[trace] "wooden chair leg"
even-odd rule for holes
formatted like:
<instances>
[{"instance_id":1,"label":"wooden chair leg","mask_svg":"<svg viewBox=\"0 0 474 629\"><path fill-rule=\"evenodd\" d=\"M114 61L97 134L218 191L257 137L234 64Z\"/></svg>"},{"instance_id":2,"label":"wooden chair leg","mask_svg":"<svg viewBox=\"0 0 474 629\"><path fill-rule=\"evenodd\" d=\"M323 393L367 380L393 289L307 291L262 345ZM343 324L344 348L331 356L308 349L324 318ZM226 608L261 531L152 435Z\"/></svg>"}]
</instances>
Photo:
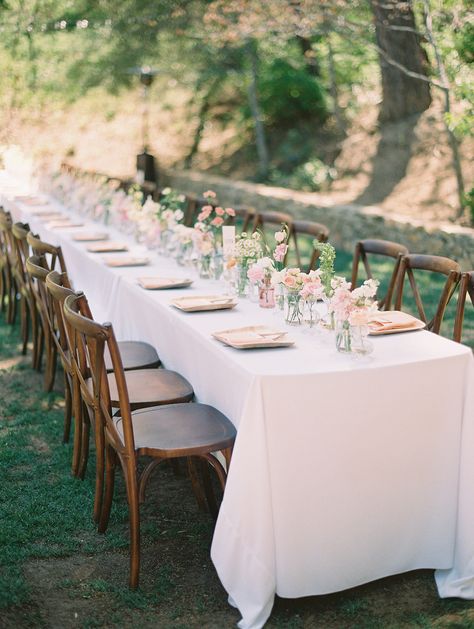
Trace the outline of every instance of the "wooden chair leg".
<instances>
[{"instance_id":1,"label":"wooden chair leg","mask_svg":"<svg viewBox=\"0 0 474 629\"><path fill-rule=\"evenodd\" d=\"M100 517L98 525L98 533L105 533L108 526L115 485L115 473L117 460L117 456L111 445L106 447L105 484L104 495L101 507Z\"/></svg>"},{"instance_id":2,"label":"wooden chair leg","mask_svg":"<svg viewBox=\"0 0 474 629\"><path fill-rule=\"evenodd\" d=\"M64 372L64 383L65 401L64 418L64 422L63 443L68 443L70 439L70 434L72 414L72 398L71 389L67 374Z\"/></svg>"},{"instance_id":3,"label":"wooden chair leg","mask_svg":"<svg viewBox=\"0 0 474 629\"><path fill-rule=\"evenodd\" d=\"M83 423L83 409L79 384L74 377L72 384L72 405L74 420L74 439L73 446L72 469L73 476L80 477L81 448L82 444Z\"/></svg>"},{"instance_id":4,"label":"wooden chair leg","mask_svg":"<svg viewBox=\"0 0 474 629\"><path fill-rule=\"evenodd\" d=\"M7 323L12 325L16 322L17 302L17 296L16 286L10 274L9 274L7 278L8 303L7 318Z\"/></svg>"},{"instance_id":5,"label":"wooden chair leg","mask_svg":"<svg viewBox=\"0 0 474 629\"><path fill-rule=\"evenodd\" d=\"M199 472L200 463L196 459L192 457L188 457L187 460L188 467L188 471L192 486L194 495L195 496L198 507L201 511L207 511L206 498L205 492L203 491L202 476Z\"/></svg>"},{"instance_id":6,"label":"wooden chair leg","mask_svg":"<svg viewBox=\"0 0 474 629\"><path fill-rule=\"evenodd\" d=\"M50 334L48 333L45 340L46 348L46 362L44 383L44 387L47 392L51 392L54 386L56 372L57 360L57 352L56 347L52 341Z\"/></svg>"},{"instance_id":7,"label":"wooden chair leg","mask_svg":"<svg viewBox=\"0 0 474 629\"><path fill-rule=\"evenodd\" d=\"M216 520L218 515L218 508L217 504L214 490L212 485L212 481L210 473L209 466L205 461L199 459L199 465L201 473L204 490L209 511L214 520Z\"/></svg>"},{"instance_id":8,"label":"wooden chair leg","mask_svg":"<svg viewBox=\"0 0 474 629\"><path fill-rule=\"evenodd\" d=\"M139 581L140 559L140 525L139 502L138 489L135 471L129 468L132 466L129 465L125 474L126 478L127 492L129 507L130 546L130 565L129 588L137 589Z\"/></svg>"},{"instance_id":9,"label":"wooden chair leg","mask_svg":"<svg viewBox=\"0 0 474 629\"><path fill-rule=\"evenodd\" d=\"M29 336L28 306L27 308L26 298L22 295L20 303L20 326L22 342L22 354L26 355L27 351L27 347Z\"/></svg>"},{"instance_id":10,"label":"wooden chair leg","mask_svg":"<svg viewBox=\"0 0 474 629\"><path fill-rule=\"evenodd\" d=\"M95 522L98 522L100 518L103 497L104 485L104 470L105 466L104 462L105 452L105 446L104 431L102 425L102 419L100 417L95 420L95 435L96 457L96 475L95 490L93 514Z\"/></svg>"},{"instance_id":11,"label":"wooden chair leg","mask_svg":"<svg viewBox=\"0 0 474 629\"><path fill-rule=\"evenodd\" d=\"M83 407L81 412L82 422L81 438L80 455L80 460L78 474L79 478L84 479L87 467L89 452L90 430L90 421L87 409Z\"/></svg>"}]
</instances>

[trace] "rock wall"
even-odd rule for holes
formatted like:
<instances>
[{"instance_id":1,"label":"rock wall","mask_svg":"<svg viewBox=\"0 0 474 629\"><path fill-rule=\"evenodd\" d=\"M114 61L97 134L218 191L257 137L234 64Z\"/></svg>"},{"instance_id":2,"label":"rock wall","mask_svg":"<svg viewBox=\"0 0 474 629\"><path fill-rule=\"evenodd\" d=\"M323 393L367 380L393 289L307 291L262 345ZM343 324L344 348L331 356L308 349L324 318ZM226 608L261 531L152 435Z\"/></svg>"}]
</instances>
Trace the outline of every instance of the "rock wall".
<instances>
[{"instance_id":1,"label":"rock wall","mask_svg":"<svg viewBox=\"0 0 474 629\"><path fill-rule=\"evenodd\" d=\"M394 241L404 244L412 253L424 253L445 256L457 260L464 270L474 270L474 230L452 224L428 224L418 219L394 215L386 216L379 208L354 205L323 206L315 202L313 194L239 181L232 181L225 178L189 171L167 171L164 175L164 183L181 191L198 195L210 188L217 193L220 204L228 206L250 206L259 211L274 210L287 212L301 219L313 220L325 224L330 230L330 241L335 247L351 252L356 241L365 238L380 238Z\"/></svg>"}]
</instances>

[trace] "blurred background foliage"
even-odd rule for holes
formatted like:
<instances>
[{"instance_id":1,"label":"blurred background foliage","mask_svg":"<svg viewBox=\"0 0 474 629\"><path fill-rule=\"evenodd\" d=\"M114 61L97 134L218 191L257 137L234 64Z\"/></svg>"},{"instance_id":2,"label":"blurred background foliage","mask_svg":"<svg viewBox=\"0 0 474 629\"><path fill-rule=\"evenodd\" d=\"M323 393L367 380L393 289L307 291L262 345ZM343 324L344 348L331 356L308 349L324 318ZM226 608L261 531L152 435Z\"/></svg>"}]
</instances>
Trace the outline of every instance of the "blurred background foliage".
<instances>
[{"instance_id":1,"label":"blurred background foliage","mask_svg":"<svg viewBox=\"0 0 474 629\"><path fill-rule=\"evenodd\" d=\"M474 119L472 73L474 58L474 25L471 0L415 0L409 2L366 0L270 0L264 3L253 0L76 0L0 0L0 103L4 112L65 107L100 88L118 96L137 86L134 70L144 65L157 68L161 99L178 86L185 88L190 97L184 104L195 131L182 165L192 167L208 125L237 128L241 143L236 152L244 159L256 164L254 179L311 191L324 189L338 176L333 164L352 117L358 112L357 91L383 84L381 112L385 109L385 122L425 110L436 89L449 94L451 106L444 109L445 123L457 141L472 133ZM397 91L412 108L409 112L396 108ZM407 67L406 51L421 61L417 69ZM426 81L407 78L405 70L424 74ZM461 192L465 203L471 193L469 183ZM222 172L232 171L233 162L222 163ZM426 86L423 97L415 91ZM380 19L380 11L393 10ZM427 16L433 32L427 33ZM105 114L113 118L114 110Z\"/></svg>"}]
</instances>

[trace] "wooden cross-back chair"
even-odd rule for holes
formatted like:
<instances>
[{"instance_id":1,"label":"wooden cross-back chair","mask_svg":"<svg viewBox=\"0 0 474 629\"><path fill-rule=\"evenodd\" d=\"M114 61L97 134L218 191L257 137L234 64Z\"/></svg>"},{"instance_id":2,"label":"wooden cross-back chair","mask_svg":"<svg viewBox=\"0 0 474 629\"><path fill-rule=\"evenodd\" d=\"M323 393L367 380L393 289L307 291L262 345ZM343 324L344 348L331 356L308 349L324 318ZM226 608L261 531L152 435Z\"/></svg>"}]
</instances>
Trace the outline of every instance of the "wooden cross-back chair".
<instances>
[{"instance_id":1,"label":"wooden cross-back chair","mask_svg":"<svg viewBox=\"0 0 474 629\"><path fill-rule=\"evenodd\" d=\"M41 366L42 335L40 330L40 326L34 294L32 294L26 270L26 261L30 254L29 246L27 242L27 235L30 230L28 223L17 222L12 225L11 233L12 237L12 260L11 267L14 284L15 299L19 299L20 311L20 318L22 345L22 353L26 354L29 337L29 328L31 322L33 350L32 356L34 368L39 370Z\"/></svg>"},{"instance_id":2,"label":"wooden cross-back chair","mask_svg":"<svg viewBox=\"0 0 474 629\"><path fill-rule=\"evenodd\" d=\"M439 334L446 309L455 291L461 275L460 265L452 259L440 256L417 254L407 254L401 258L395 293L395 310L402 310L405 280L407 276L414 297L419 318L426 323L426 328L434 333ZM425 271L438 275L447 276L433 317L430 321L426 314L421 295L414 275L416 270Z\"/></svg>"},{"instance_id":3,"label":"wooden cross-back chair","mask_svg":"<svg viewBox=\"0 0 474 629\"><path fill-rule=\"evenodd\" d=\"M248 206L238 206L233 208L235 212L235 218L232 222L235 224L238 223L240 232L248 232L249 228L253 223L255 219L256 214L256 210L252 207Z\"/></svg>"},{"instance_id":4,"label":"wooden cross-back chair","mask_svg":"<svg viewBox=\"0 0 474 629\"><path fill-rule=\"evenodd\" d=\"M319 256L319 252L313 247L313 240L324 243L328 241L329 237L329 229L324 225L316 222L303 220L293 220L292 225L292 234L291 234L294 245L294 252L296 259L296 265L303 270L303 265L298 240L300 236L310 237L311 253L308 264L305 269L306 273L315 269L317 260Z\"/></svg>"},{"instance_id":5,"label":"wooden cross-back chair","mask_svg":"<svg viewBox=\"0 0 474 629\"><path fill-rule=\"evenodd\" d=\"M64 317L64 302L67 297L75 294L68 285L67 276L53 271L49 273L46 279L46 286L53 299L59 338L66 353L67 371L70 376L73 410L73 414L75 422L73 463L72 467L74 475L84 478L87 467L89 451L91 411L93 404L90 391L80 390L77 370L81 370L81 378L87 380L90 376L85 359L79 365L72 362L71 343ZM188 381L175 372L163 369L134 366L126 371L126 376L132 409L179 402L190 402L195 394ZM96 436L96 495L94 505L94 514L97 519L99 515L102 492L104 463L103 448L99 446L103 441L100 434ZM105 360L105 367L109 377L113 403L117 406L118 396L111 357L106 349ZM81 314L92 321L92 315L87 300L83 295L81 302ZM129 353L129 341L117 343L122 355L122 346L125 354Z\"/></svg>"},{"instance_id":6,"label":"wooden cross-back chair","mask_svg":"<svg viewBox=\"0 0 474 629\"><path fill-rule=\"evenodd\" d=\"M453 337L456 342L461 342L462 338L463 327L466 305L469 296L471 302L471 306L474 307L474 271L462 273L459 285L458 297L455 320Z\"/></svg>"},{"instance_id":7,"label":"wooden cross-back chair","mask_svg":"<svg viewBox=\"0 0 474 629\"><path fill-rule=\"evenodd\" d=\"M44 348L46 355L46 361L44 381L44 389L49 392L53 389L55 379L57 364L57 344L55 341L56 333L52 319L53 314L52 309L52 303L48 295L46 288L46 278L50 270L46 258L43 256L33 255L26 259L26 268L29 279L30 286L30 290L34 298L40 325L39 328L41 350L39 360L41 365L41 355ZM68 405L66 400L66 409Z\"/></svg>"},{"instance_id":8,"label":"wooden cross-back chair","mask_svg":"<svg viewBox=\"0 0 474 629\"><path fill-rule=\"evenodd\" d=\"M101 325L80 314L83 295L79 294L66 298L64 312L71 336L73 361L78 365L86 358L91 386L82 377L82 367L78 372L81 390L88 393L92 403L96 427L102 425L106 451L106 483L98 529L104 533L108 525L114 489L114 479L117 463L121 465L126 485L129 511L130 543L130 569L129 584L132 589L138 587L140 560L140 522L139 503L144 501L146 486L152 472L162 461L184 457L198 457L214 467L223 489L227 473L213 453L222 451L228 467L236 432L234 427L224 415L212 407L202 404L177 404L132 411L126 378L121 361L120 354L111 323ZM104 362L104 347L108 347L114 368L118 397L118 414L113 412L113 402ZM142 473L138 472L138 459L143 456L151 457L152 461L147 463Z\"/></svg>"},{"instance_id":9,"label":"wooden cross-back chair","mask_svg":"<svg viewBox=\"0 0 474 629\"><path fill-rule=\"evenodd\" d=\"M0 214L0 308L3 313L6 309L6 322L10 324L13 323L16 304L16 300L14 290L14 285L11 268L12 258L13 254L12 249L12 237L11 232L13 221L10 213L5 211L2 207Z\"/></svg>"},{"instance_id":10,"label":"wooden cross-back chair","mask_svg":"<svg viewBox=\"0 0 474 629\"><path fill-rule=\"evenodd\" d=\"M392 306L392 302L402 256L409 253L408 249L404 245L395 242L377 239L367 239L356 242L353 260L351 284L353 290L357 287L359 267L362 261L366 274L366 279L373 279L372 270L369 261L368 256L384 257L393 258L394 260L392 272L389 281L387 292L383 295L378 296L378 305L380 310L390 310Z\"/></svg>"},{"instance_id":11,"label":"wooden cross-back chair","mask_svg":"<svg viewBox=\"0 0 474 629\"><path fill-rule=\"evenodd\" d=\"M61 247L50 244L41 240L38 234L34 234L30 231L27 235L27 242L33 254L44 257L49 270L56 270L59 268L60 273L66 273L67 269Z\"/></svg>"}]
</instances>

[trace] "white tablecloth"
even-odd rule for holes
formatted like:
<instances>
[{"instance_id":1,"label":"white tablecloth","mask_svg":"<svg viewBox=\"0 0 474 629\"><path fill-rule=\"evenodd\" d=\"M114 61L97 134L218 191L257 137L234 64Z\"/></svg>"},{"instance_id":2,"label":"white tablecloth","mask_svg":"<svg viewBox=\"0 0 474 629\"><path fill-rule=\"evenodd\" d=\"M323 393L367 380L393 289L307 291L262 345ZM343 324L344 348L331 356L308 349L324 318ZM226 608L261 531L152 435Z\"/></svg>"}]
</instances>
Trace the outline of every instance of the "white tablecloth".
<instances>
[{"instance_id":1,"label":"white tablecloth","mask_svg":"<svg viewBox=\"0 0 474 629\"><path fill-rule=\"evenodd\" d=\"M214 294L222 289L216 283L197 280L188 291L145 291L136 284L136 277L157 274L183 277L190 273L153 254L150 267L111 269L103 264L100 256L86 252L86 245L71 241L72 229L50 230L28 212L29 208L4 196L4 202L17 218L28 219L45 240L62 245L73 285L86 292L96 319L112 321L118 337L152 342L167 367L179 371L193 383L198 400L218 407L238 427L238 433L226 488L213 539L211 556L230 600L241 612L240 628L262 628L271 612L274 596L298 597L338 591L386 576L421 568L435 568L440 596L474 597L474 360L470 349L425 331L374 338L375 351L371 357L359 360L337 353L332 345L294 330L295 348L243 352L222 345L209 336L215 330L259 323L283 324L274 314L243 300L234 311L187 314L170 307L170 298L186 294ZM114 239L127 240L123 235L113 234Z\"/></svg>"}]
</instances>

